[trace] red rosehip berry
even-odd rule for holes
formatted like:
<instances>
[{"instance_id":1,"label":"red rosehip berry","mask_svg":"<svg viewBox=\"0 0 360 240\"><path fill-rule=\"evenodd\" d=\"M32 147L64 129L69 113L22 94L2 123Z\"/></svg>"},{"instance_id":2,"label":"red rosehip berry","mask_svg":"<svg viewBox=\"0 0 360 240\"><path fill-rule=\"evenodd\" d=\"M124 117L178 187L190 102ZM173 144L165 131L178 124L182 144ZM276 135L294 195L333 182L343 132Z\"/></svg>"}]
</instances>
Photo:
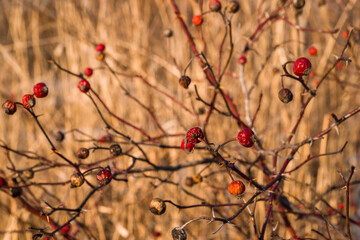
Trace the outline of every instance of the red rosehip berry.
<instances>
[{"instance_id":1,"label":"red rosehip berry","mask_svg":"<svg viewBox=\"0 0 360 240\"><path fill-rule=\"evenodd\" d=\"M154 237L156 238L161 236L161 233L157 231L154 231L153 234Z\"/></svg>"},{"instance_id":2,"label":"red rosehip berry","mask_svg":"<svg viewBox=\"0 0 360 240\"><path fill-rule=\"evenodd\" d=\"M342 35L344 38L348 38L348 32L346 31L345 30L342 34Z\"/></svg>"},{"instance_id":3,"label":"red rosehip berry","mask_svg":"<svg viewBox=\"0 0 360 240\"><path fill-rule=\"evenodd\" d=\"M252 130L248 128L246 128L242 130L238 133L237 139L241 145L243 145L245 147L252 147L255 141L255 136Z\"/></svg>"},{"instance_id":4,"label":"red rosehip berry","mask_svg":"<svg viewBox=\"0 0 360 240\"><path fill-rule=\"evenodd\" d=\"M109 168L107 168L100 170L97 174L97 181L98 181L100 185L106 185L110 183L112 179L112 174Z\"/></svg>"},{"instance_id":5,"label":"red rosehip berry","mask_svg":"<svg viewBox=\"0 0 360 240\"><path fill-rule=\"evenodd\" d=\"M41 82L34 85L33 92L34 90L34 95L38 98L43 98L47 96L48 94L48 88L45 83Z\"/></svg>"},{"instance_id":6,"label":"red rosehip berry","mask_svg":"<svg viewBox=\"0 0 360 240\"><path fill-rule=\"evenodd\" d=\"M339 203L338 206L339 209L342 210L344 209L344 204L343 203Z\"/></svg>"},{"instance_id":7,"label":"red rosehip berry","mask_svg":"<svg viewBox=\"0 0 360 240\"><path fill-rule=\"evenodd\" d=\"M102 143L108 142L112 142L112 140L113 140L111 135L103 135L105 136L101 136L99 139L99 142Z\"/></svg>"},{"instance_id":8,"label":"red rosehip berry","mask_svg":"<svg viewBox=\"0 0 360 240\"><path fill-rule=\"evenodd\" d=\"M93 69L91 68L85 68L84 71L85 75L89 77L93 74Z\"/></svg>"},{"instance_id":9,"label":"red rosehip berry","mask_svg":"<svg viewBox=\"0 0 360 240\"><path fill-rule=\"evenodd\" d=\"M9 100L6 100L2 105L2 109L3 108L5 113L9 115L13 115L16 111L17 109L16 105L13 101Z\"/></svg>"},{"instance_id":10,"label":"red rosehip berry","mask_svg":"<svg viewBox=\"0 0 360 240\"><path fill-rule=\"evenodd\" d=\"M342 69L343 68L343 64L340 62L339 61L336 65L337 70L338 69Z\"/></svg>"},{"instance_id":11,"label":"red rosehip berry","mask_svg":"<svg viewBox=\"0 0 360 240\"><path fill-rule=\"evenodd\" d=\"M196 127L189 129L187 133L186 134L187 142L189 142L193 144L201 142L201 138L202 140L204 137L204 135L202 131L199 127ZM188 146L188 144L185 145Z\"/></svg>"},{"instance_id":12,"label":"red rosehip berry","mask_svg":"<svg viewBox=\"0 0 360 240\"><path fill-rule=\"evenodd\" d=\"M239 196L240 195L245 191L245 187L244 183L239 180L235 181L232 181L228 186L228 191L231 195L235 196Z\"/></svg>"},{"instance_id":13,"label":"red rosehip berry","mask_svg":"<svg viewBox=\"0 0 360 240\"><path fill-rule=\"evenodd\" d=\"M239 64L244 65L247 61L246 57L244 56L246 55L243 55L239 57L237 61L238 61Z\"/></svg>"},{"instance_id":14,"label":"red rosehip berry","mask_svg":"<svg viewBox=\"0 0 360 240\"><path fill-rule=\"evenodd\" d=\"M203 19L201 15L197 15L192 18L192 23L197 26L201 25L203 21Z\"/></svg>"},{"instance_id":15,"label":"red rosehip berry","mask_svg":"<svg viewBox=\"0 0 360 240\"><path fill-rule=\"evenodd\" d=\"M0 187L3 186L7 186L7 182L6 181L4 178L0 177Z\"/></svg>"},{"instance_id":16,"label":"red rosehip berry","mask_svg":"<svg viewBox=\"0 0 360 240\"><path fill-rule=\"evenodd\" d=\"M188 141L186 146L186 150L191 151L194 149L195 145L189 141ZM185 150L185 139L183 139L181 143L181 149L184 150Z\"/></svg>"},{"instance_id":17,"label":"red rosehip berry","mask_svg":"<svg viewBox=\"0 0 360 240\"><path fill-rule=\"evenodd\" d=\"M220 11L221 9L221 2L218 0L212 0L209 5L210 10L216 12Z\"/></svg>"},{"instance_id":18,"label":"red rosehip berry","mask_svg":"<svg viewBox=\"0 0 360 240\"><path fill-rule=\"evenodd\" d=\"M96 47L96 51L99 52L101 52L105 50L105 45L103 44L98 44Z\"/></svg>"},{"instance_id":19,"label":"red rosehip berry","mask_svg":"<svg viewBox=\"0 0 360 240\"><path fill-rule=\"evenodd\" d=\"M304 75L308 75L311 71L311 63L307 58L301 57L303 58L298 58L295 62L293 66L293 70L294 74L300 77L302 77Z\"/></svg>"},{"instance_id":20,"label":"red rosehip berry","mask_svg":"<svg viewBox=\"0 0 360 240\"><path fill-rule=\"evenodd\" d=\"M311 56L315 56L317 53L317 49L316 48L312 46L312 47L309 48L309 53Z\"/></svg>"},{"instance_id":21,"label":"red rosehip berry","mask_svg":"<svg viewBox=\"0 0 360 240\"><path fill-rule=\"evenodd\" d=\"M27 94L23 96L22 101L23 104L25 108L31 108L35 106L36 101L33 95L29 94Z\"/></svg>"},{"instance_id":22,"label":"red rosehip berry","mask_svg":"<svg viewBox=\"0 0 360 240\"><path fill-rule=\"evenodd\" d=\"M62 228L61 228L60 232L65 235L70 231L70 225L68 225L70 224L66 225Z\"/></svg>"},{"instance_id":23,"label":"red rosehip berry","mask_svg":"<svg viewBox=\"0 0 360 240\"><path fill-rule=\"evenodd\" d=\"M90 84L87 80L83 79L80 81L79 82L78 87L81 92L86 93L90 90Z\"/></svg>"}]
</instances>

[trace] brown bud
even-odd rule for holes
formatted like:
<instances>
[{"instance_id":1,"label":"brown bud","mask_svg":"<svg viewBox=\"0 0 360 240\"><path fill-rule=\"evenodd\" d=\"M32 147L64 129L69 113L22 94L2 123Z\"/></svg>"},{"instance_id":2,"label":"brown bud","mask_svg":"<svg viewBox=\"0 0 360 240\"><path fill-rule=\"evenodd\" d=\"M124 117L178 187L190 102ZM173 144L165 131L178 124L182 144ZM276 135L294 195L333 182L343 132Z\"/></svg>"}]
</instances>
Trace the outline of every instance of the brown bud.
<instances>
[{"instance_id":1,"label":"brown bud","mask_svg":"<svg viewBox=\"0 0 360 240\"><path fill-rule=\"evenodd\" d=\"M77 157L81 159L86 159L89 155L89 150L86 148L80 148L77 152Z\"/></svg>"},{"instance_id":2,"label":"brown bud","mask_svg":"<svg viewBox=\"0 0 360 240\"><path fill-rule=\"evenodd\" d=\"M5 113L9 115L13 115L16 111L17 109L16 105L13 101L9 100L6 100L2 105L3 110L4 108Z\"/></svg>"},{"instance_id":3,"label":"brown bud","mask_svg":"<svg viewBox=\"0 0 360 240\"><path fill-rule=\"evenodd\" d=\"M189 77L185 75L184 75L179 79L179 83L183 88L187 89L191 82L191 81L190 77Z\"/></svg>"},{"instance_id":4,"label":"brown bud","mask_svg":"<svg viewBox=\"0 0 360 240\"><path fill-rule=\"evenodd\" d=\"M70 178L71 183L71 187L80 187L85 181L84 177L83 176L83 175L78 172L77 172L73 174L72 174Z\"/></svg>"},{"instance_id":5,"label":"brown bud","mask_svg":"<svg viewBox=\"0 0 360 240\"><path fill-rule=\"evenodd\" d=\"M115 156L115 157L120 155L122 153L122 149L119 144L114 144L110 146L110 151L111 155Z\"/></svg>"},{"instance_id":6,"label":"brown bud","mask_svg":"<svg viewBox=\"0 0 360 240\"><path fill-rule=\"evenodd\" d=\"M292 101L293 100L293 96L292 92L288 89L286 88L281 89L278 93L278 96L280 100L284 103L288 103Z\"/></svg>"},{"instance_id":7,"label":"brown bud","mask_svg":"<svg viewBox=\"0 0 360 240\"><path fill-rule=\"evenodd\" d=\"M152 213L156 215L161 215L166 211L166 207L165 203L162 199L156 198L154 198L150 203L149 208Z\"/></svg>"},{"instance_id":8,"label":"brown bud","mask_svg":"<svg viewBox=\"0 0 360 240\"><path fill-rule=\"evenodd\" d=\"M184 229L178 226L174 228L173 227L171 234L171 235L173 239L174 240L185 240L187 239L187 235Z\"/></svg>"}]
</instances>

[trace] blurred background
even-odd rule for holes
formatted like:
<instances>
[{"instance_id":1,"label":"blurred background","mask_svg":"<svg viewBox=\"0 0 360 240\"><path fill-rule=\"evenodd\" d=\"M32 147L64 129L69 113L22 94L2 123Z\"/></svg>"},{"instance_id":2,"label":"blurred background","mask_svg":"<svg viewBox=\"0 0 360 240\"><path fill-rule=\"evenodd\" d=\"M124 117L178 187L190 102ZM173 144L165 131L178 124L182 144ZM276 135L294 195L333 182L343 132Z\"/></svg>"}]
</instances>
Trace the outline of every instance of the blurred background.
<instances>
[{"instance_id":1,"label":"blurred background","mask_svg":"<svg viewBox=\"0 0 360 240\"><path fill-rule=\"evenodd\" d=\"M97 143L98 138L111 134L114 141L122 143L123 139L108 131L88 97L77 89L79 79L59 70L48 60L53 59L63 67L75 73L82 73L86 67L94 68L94 74L87 80L114 114L141 128L153 137L163 134L145 109L124 93L120 86L124 86L136 99L152 110L166 134L183 134L190 128L205 120L207 107L195 98L194 84L203 99L210 103L214 88L210 86L197 62L192 63L186 73L193 81L187 90L178 85L178 80L193 55L169 0L106 0L55 1L49 0L1 0L0 5L0 95L1 103L8 99L20 102L23 95L32 93L33 84L44 81L49 87L49 96L37 101L35 111L52 140L57 131L81 130L86 135L73 131L66 135L64 141L55 145L62 154L76 162L75 152L81 147L92 147L96 144L106 147L111 143ZM291 6L280 12L280 16L301 27L328 31L339 29L334 35L315 31L301 31L281 20L268 24L247 53L247 62L244 69L246 87L252 91L249 97L251 117L258 107L260 94L264 94L254 127L266 150L282 145L300 115L302 86L291 79L284 79L284 85L294 93L294 101L286 105L279 101L278 92L281 88L282 63L301 57L310 58L314 74L306 80L311 89L336 60L347 42L342 33L354 28L352 45L344 54L353 61L335 68L321 86L316 97L311 102L292 142L298 142L321 131L334 122L331 113L341 117L360 105L359 59L360 2L355 0L307 1L302 11L297 11ZM174 172L152 171L128 175L128 183L114 182L94 195L85 206L85 210L71 227L71 231L79 231L77 239L170 239L171 229L197 217L211 215L211 209L202 208L179 210L169 204L165 215L153 216L148 209L148 204L153 197L171 200L182 205L198 204L204 201L212 203L240 202L227 193L227 185L231 180L224 169L218 166L197 165ZM301 148L288 168L292 169L311 155L339 150L348 141L344 153L315 159L287 177L282 187L284 194L294 206L305 204L328 214L328 208L319 198L324 199L334 208L346 213L338 205L345 202L345 190L337 189L322 196L329 188L343 184L337 169L346 176L351 165L357 167L352 180L359 180L360 130L360 115L355 115L321 140ZM231 16L234 51L229 67L222 81L222 87L233 99L241 118L245 118L244 97L239 80L239 58L245 45L260 22L279 6L279 1L240 1L240 11ZM29 114L20 107L13 116L0 113L0 144L21 151L33 152L59 163L61 159L51 152L51 147ZM225 26L220 15L215 13L204 14L204 24L198 28L191 23L192 16L202 13L198 0L177 0L177 4L200 51L204 51L211 66L217 71L220 44L225 32ZM49 228L48 224L22 208L14 198L0 192L0 214L5 221L0 226L0 239L31 239L30 227ZM239 228L227 225L213 235L219 224L197 221L187 226L188 239L255 239L249 213L245 210L235 221ZM67 183L63 186L30 187L34 197L58 206L76 208L91 189L87 186L72 190ZM206 151L198 150L188 155L180 149L166 149L145 145L146 152L152 162L161 165L173 165L201 160L212 156ZM236 136L239 130L235 120L215 112L210 119L206 132L209 141L217 145ZM139 79L121 76L114 77L104 64L95 59L95 45L99 43L106 44L106 61L116 72L141 75L149 82L198 114L197 118ZM289 219L300 237L316 240L319 236L313 230L326 233L324 221L310 217L299 217L289 214ZM8 167L10 158L19 170L42 162L6 152L2 147L0 153L0 175L5 178L15 177ZM68 166L35 173L34 182L67 182L74 170ZM109 124L136 141L144 141L144 135L111 117L99 103L101 110ZM255 162L255 154L234 142L227 146L229 159ZM337 215L326 217L333 239L345 239L345 220ZM355 184L351 189L350 216L359 221L359 188ZM239 168L245 172L249 170L259 183L265 183L264 175L260 169L238 161ZM115 162L118 169L127 168L131 163L130 157L122 156L99 164L104 167ZM274 217L278 235L288 239L292 238L280 217ZM258 202L255 215L258 226L262 226L267 204ZM193 176L200 172L204 181L191 187L184 185L185 178ZM110 156L107 151L97 151L83 162L96 162ZM162 138L159 142L179 147L183 136ZM70 216L63 212L52 215L60 223L65 222ZM219 210L224 216L231 216L238 208L228 207ZM224 63L230 51L229 43L226 39L222 55ZM244 198L248 199L256 190L248 185ZM282 151L279 156L279 169L289 151ZM360 237L359 228L352 224L353 237ZM317 48L317 56L310 56L308 50L312 46ZM225 103L219 98L216 106L225 111ZM169 38L162 33L167 29L173 30L173 36ZM203 12L208 11L209 1L203 0ZM271 168L272 160L270 155L264 162ZM137 168L148 167L145 163L138 163ZM95 176L88 176L89 181L95 183ZM165 179L172 183L163 183L157 178ZM131 145L123 144L125 151ZM133 155L142 156L133 149ZM38 204L46 210L44 202ZM222 0L223 7L228 2Z\"/></svg>"}]
</instances>

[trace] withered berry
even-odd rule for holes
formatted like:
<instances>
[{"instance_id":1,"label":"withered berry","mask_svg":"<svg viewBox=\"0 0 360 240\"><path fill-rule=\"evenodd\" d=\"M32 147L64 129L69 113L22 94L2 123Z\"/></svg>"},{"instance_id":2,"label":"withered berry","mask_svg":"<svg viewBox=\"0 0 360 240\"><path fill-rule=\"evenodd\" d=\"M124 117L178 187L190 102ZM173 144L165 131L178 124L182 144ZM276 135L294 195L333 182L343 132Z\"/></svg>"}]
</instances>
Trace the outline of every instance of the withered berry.
<instances>
[{"instance_id":1,"label":"withered berry","mask_svg":"<svg viewBox=\"0 0 360 240\"><path fill-rule=\"evenodd\" d=\"M149 208L152 213L156 215L162 215L166 210L166 205L164 201L162 199L158 198L154 198L150 203Z\"/></svg>"},{"instance_id":2,"label":"withered berry","mask_svg":"<svg viewBox=\"0 0 360 240\"><path fill-rule=\"evenodd\" d=\"M81 159L86 159L89 155L89 149L85 148L80 148L77 152L77 157Z\"/></svg>"},{"instance_id":3,"label":"withered berry","mask_svg":"<svg viewBox=\"0 0 360 240\"><path fill-rule=\"evenodd\" d=\"M228 11L231 13L235 13L239 11L240 7L240 5L238 1L236 0L231 0L228 4Z\"/></svg>"},{"instance_id":4,"label":"withered berry","mask_svg":"<svg viewBox=\"0 0 360 240\"><path fill-rule=\"evenodd\" d=\"M106 185L110 183L112 179L112 174L109 168L107 168L100 170L97 174L97 179L100 185Z\"/></svg>"},{"instance_id":5,"label":"withered berry","mask_svg":"<svg viewBox=\"0 0 360 240\"><path fill-rule=\"evenodd\" d=\"M280 100L284 103L288 103L292 101L293 100L293 96L292 92L288 89L286 88L281 89L278 93L278 96Z\"/></svg>"},{"instance_id":6,"label":"withered berry","mask_svg":"<svg viewBox=\"0 0 360 240\"><path fill-rule=\"evenodd\" d=\"M192 177L186 177L185 181L185 185L188 185L186 186L191 187L195 184Z\"/></svg>"},{"instance_id":7,"label":"withered berry","mask_svg":"<svg viewBox=\"0 0 360 240\"><path fill-rule=\"evenodd\" d=\"M199 174L197 174L192 177L193 182L197 184L198 183L202 182L203 181L203 177Z\"/></svg>"},{"instance_id":8,"label":"withered berry","mask_svg":"<svg viewBox=\"0 0 360 240\"><path fill-rule=\"evenodd\" d=\"M173 227L171 234L173 240L185 240L187 239L187 235L184 229L178 226L174 228Z\"/></svg>"},{"instance_id":9,"label":"withered berry","mask_svg":"<svg viewBox=\"0 0 360 240\"><path fill-rule=\"evenodd\" d=\"M2 109L3 108L5 113L9 115L13 115L16 111L17 109L16 105L13 101L9 100L6 100L2 105Z\"/></svg>"},{"instance_id":10,"label":"withered berry","mask_svg":"<svg viewBox=\"0 0 360 240\"><path fill-rule=\"evenodd\" d=\"M84 177L81 173L77 172L73 174L72 174L70 178L71 186L71 187L75 188L76 187L80 187L85 181Z\"/></svg>"},{"instance_id":11,"label":"withered berry","mask_svg":"<svg viewBox=\"0 0 360 240\"><path fill-rule=\"evenodd\" d=\"M169 38L173 36L173 31L170 29L166 29L163 31L163 35L168 38Z\"/></svg>"},{"instance_id":12,"label":"withered berry","mask_svg":"<svg viewBox=\"0 0 360 240\"><path fill-rule=\"evenodd\" d=\"M181 86L186 89L187 89L191 82L191 78L187 76L183 75L179 80L179 82L180 86Z\"/></svg>"},{"instance_id":13,"label":"withered berry","mask_svg":"<svg viewBox=\"0 0 360 240\"><path fill-rule=\"evenodd\" d=\"M57 131L55 135L55 140L59 142L62 142L64 139L65 138L65 134L61 131Z\"/></svg>"},{"instance_id":14,"label":"withered berry","mask_svg":"<svg viewBox=\"0 0 360 240\"><path fill-rule=\"evenodd\" d=\"M246 128L242 130L238 133L237 139L241 145L243 145L245 147L252 147L255 141L255 136L252 130L248 128Z\"/></svg>"},{"instance_id":15,"label":"withered berry","mask_svg":"<svg viewBox=\"0 0 360 240\"><path fill-rule=\"evenodd\" d=\"M293 0L293 5L297 10L298 8L298 10L303 8L305 4L305 0Z\"/></svg>"},{"instance_id":16,"label":"withered berry","mask_svg":"<svg viewBox=\"0 0 360 240\"><path fill-rule=\"evenodd\" d=\"M122 153L122 149L120 145L118 144L115 144L111 145L109 150L111 154L111 155L115 156L115 157L120 155Z\"/></svg>"},{"instance_id":17,"label":"withered berry","mask_svg":"<svg viewBox=\"0 0 360 240\"><path fill-rule=\"evenodd\" d=\"M187 141L193 143L193 144L201 142L201 141L204 137L204 135L202 131L199 127L196 127L189 129L186 134Z\"/></svg>"}]
</instances>

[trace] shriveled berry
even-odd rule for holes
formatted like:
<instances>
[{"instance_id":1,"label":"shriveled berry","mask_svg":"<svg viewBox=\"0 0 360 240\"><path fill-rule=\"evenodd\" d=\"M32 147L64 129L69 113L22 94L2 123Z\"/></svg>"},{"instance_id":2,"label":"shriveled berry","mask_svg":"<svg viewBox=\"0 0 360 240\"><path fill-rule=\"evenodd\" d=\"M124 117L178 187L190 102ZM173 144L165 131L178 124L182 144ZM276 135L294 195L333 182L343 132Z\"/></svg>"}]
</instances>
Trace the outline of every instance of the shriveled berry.
<instances>
[{"instance_id":1,"label":"shriveled berry","mask_svg":"<svg viewBox=\"0 0 360 240\"><path fill-rule=\"evenodd\" d=\"M247 60L245 56L246 55L243 55L239 57L237 61L238 61L238 63L242 65L246 64Z\"/></svg>"},{"instance_id":2,"label":"shriveled berry","mask_svg":"<svg viewBox=\"0 0 360 240\"><path fill-rule=\"evenodd\" d=\"M311 56L315 56L317 53L317 48L312 46L312 47L309 48L309 53Z\"/></svg>"},{"instance_id":3,"label":"shriveled berry","mask_svg":"<svg viewBox=\"0 0 360 240\"><path fill-rule=\"evenodd\" d=\"M278 93L278 96L280 100L284 103L288 103L292 101L293 100L293 96L292 92L288 89L286 88L281 89Z\"/></svg>"},{"instance_id":4,"label":"shriveled berry","mask_svg":"<svg viewBox=\"0 0 360 240\"><path fill-rule=\"evenodd\" d=\"M163 31L163 35L168 38L169 38L173 36L173 31L170 29L166 29Z\"/></svg>"},{"instance_id":5,"label":"shriveled berry","mask_svg":"<svg viewBox=\"0 0 360 240\"><path fill-rule=\"evenodd\" d=\"M21 196L21 195L23 191L22 192L22 188L11 188L10 193L11 191L11 196L14 198Z\"/></svg>"},{"instance_id":6,"label":"shriveled berry","mask_svg":"<svg viewBox=\"0 0 360 240\"><path fill-rule=\"evenodd\" d=\"M220 11L221 9L221 2L218 0L212 0L209 5L210 10L216 12Z\"/></svg>"},{"instance_id":7,"label":"shriveled berry","mask_svg":"<svg viewBox=\"0 0 360 240\"><path fill-rule=\"evenodd\" d=\"M191 151L194 149L195 145L192 143L188 141L186 146L186 150L190 152ZM185 139L183 139L181 143L181 149L184 150L185 150Z\"/></svg>"},{"instance_id":8,"label":"shriveled berry","mask_svg":"<svg viewBox=\"0 0 360 240\"><path fill-rule=\"evenodd\" d=\"M89 77L93 74L93 69L91 68L85 68L84 71L85 75Z\"/></svg>"},{"instance_id":9,"label":"shriveled berry","mask_svg":"<svg viewBox=\"0 0 360 240\"><path fill-rule=\"evenodd\" d=\"M191 78L187 76L183 75L179 80L179 82L180 86L181 86L186 89L187 89L191 82Z\"/></svg>"},{"instance_id":10,"label":"shriveled berry","mask_svg":"<svg viewBox=\"0 0 360 240\"><path fill-rule=\"evenodd\" d=\"M228 186L228 192L232 195L237 196L242 194L245 190L245 186L243 182L239 180L235 181L232 181Z\"/></svg>"},{"instance_id":11,"label":"shriveled berry","mask_svg":"<svg viewBox=\"0 0 360 240\"><path fill-rule=\"evenodd\" d=\"M303 8L305 4L305 0L293 0L293 6L297 9L302 9Z\"/></svg>"},{"instance_id":12,"label":"shriveled berry","mask_svg":"<svg viewBox=\"0 0 360 240\"><path fill-rule=\"evenodd\" d=\"M9 100L6 100L2 105L2 109L3 108L5 113L9 115L13 115L16 111L17 109L16 105L13 101Z\"/></svg>"},{"instance_id":13,"label":"shriveled berry","mask_svg":"<svg viewBox=\"0 0 360 240\"><path fill-rule=\"evenodd\" d=\"M41 82L39 83L38 83L33 87L34 95L38 98L43 98L47 96L48 94L48 88L45 83Z\"/></svg>"},{"instance_id":14,"label":"shriveled berry","mask_svg":"<svg viewBox=\"0 0 360 240\"><path fill-rule=\"evenodd\" d=\"M65 134L61 131L57 131L55 135L55 140L59 142L62 142L64 139L65 138Z\"/></svg>"},{"instance_id":15,"label":"shriveled berry","mask_svg":"<svg viewBox=\"0 0 360 240\"><path fill-rule=\"evenodd\" d=\"M111 155L115 156L115 157L120 155L122 153L122 149L120 145L118 144L115 144L111 145L109 150L111 154Z\"/></svg>"},{"instance_id":16,"label":"shriveled berry","mask_svg":"<svg viewBox=\"0 0 360 240\"><path fill-rule=\"evenodd\" d=\"M31 108L35 106L36 101L33 95L29 94L25 94L22 99L22 102L25 108Z\"/></svg>"},{"instance_id":17,"label":"shriveled berry","mask_svg":"<svg viewBox=\"0 0 360 240\"><path fill-rule=\"evenodd\" d=\"M104 59L105 55L103 52L97 52L99 53L95 56L96 60L101 61Z\"/></svg>"},{"instance_id":18,"label":"shriveled berry","mask_svg":"<svg viewBox=\"0 0 360 240\"><path fill-rule=\"evenodd\" d=\"M149 208L152 213L156 215L162 215L166 210L166 205L164 201L162 199L158 198L153 198L149 205Z\"/></svg>"},{"instance_id":19,"label":"shriveled berry","mask_svg":"<svg viewBox=\"0 0 360 240\"><path fill-rule=\"evenodd\" d=\"M192 23L197 26L201 25L203 21L203 19L201 15L197 15L192 18Z\"/></svg>"},{"instance_id":20,"label":"shriveled berry","mask_svg":"<svg viewBox=\"0 0 360 240\"><path fill-rule=\"evenodd\" d=\"M199 174L197 174L192 177L193 182L197 184L198 183L202 182L203 181L203 177Z\"/></svg>"},{"instance_id":21,"label":"shriveled berry","mask_svg":"<svg viewBox=\"0 0 360 240\"><path fill-rule=\"evenodd\" d=\"M81 159L86 159L89 155L89 149L85 148L81 147L83 148L80 148L77 152L77 157Z\"/></svg>"},{"instance_id":22,"label":"shriveled berry","mask_svg":"<svg viewBox=\"0 0 360 240\"><path fill-rule=\"evenodd\" d=\"M71 187L75 188L76 187L80 187L85 181L84 177L81 173L77 172L73 174L72 174L70 178L71 186Z\"/></svg>"},{"instance_id":23,"label":"shriveled berry","mask_svg":"<svg viewBox=\"0 0 360 240\"><path fill-rule=\"evenodd\" d=\"M186 186L191 187L195 184L192 177L186 177L185 181L185 185L188 185Z\"/></svg>"},{"instance_id":24,"label":"shriveled berry","mask_svg":"<svg viewBox=\"0 0 360 240\"><path fill-rule=\"evenodd\" d=\"M34 176L34 171L31 169L27 169L29 170L25 170L22 172L22 176L26 178L27 179L32 179Z\"/></svg>"},{"instance_id":25,"label":"shriveled berry","mask_svg":"<svg viewBox=\"0 0 360 240\"><path fill-rule=\"evenodd\" d=\"M78 86L79 90L84 93L87 93L90 89L90 84L87 80L83 79L80 82L79 80Z\"/></svg>"},{"instance_id":26,"label":"shriveled berry","mask_svg":"<svg viewBox=\"0 0 360 240\"><path fill-rule=\"evenodd\" d=\"M99 52L101 52L105 50L105 45L103 44L98 44L96 47L96 51Z\"/></svg>"},{"instance_id":27,"label":"shriveled berry","mask_svg":"<svg viewBox=\"0 0 360 240\"><path fill-rule=\"evenodd\" d=\"M245 128L239 132L237 138L237 139L241 145L243 145L245 147L252 147L255 141L255 136L252 130L248 128Z\"/></svg>"},{"instance_id":28,"label":"shriveled berry","mask_svg":"<svg viewBox=\"0 0 360 240\"><path fill-rule=\"evenodd\" d=\"M187 235L184 229L178 226L174 228L173 227L171 234L173 240L185 240L187 239Z\"/></svg>"},{"instance_id":29,"label":"shriveled berry","mask_svg":"<svg viewBox=\"0 0 360 240\"><path fill-rule=\"evenodd\" d=\"M311 71L311 62L306 58L303 57L299 58L294 62L293 69L294 74L300 77L302 77L304 75L308 75Z\"/></svg>"},{"instance_id":30,"label":"shriveled berry","mask_svg":"<svg viewBox=\"0 0 360 240\"><path fill-rule=\"evenodd\" d=\"M7 186L7 184L6 180L2 177L0 177L0 187L3 186Z\"/></svg>"},{"instance_id":31,"label":"shriveled berry","mask_svg":"<svg viewBox=\"0 0 360 240\"><path fill-rule=\"evenodd\" d=\"M231 13L235 13L239 11L240 7L240 5L238 1L236 0L231 0L228 4L228 11Z\"/></svg>"},{"instance_id":32,"label":"shriveled berry","mask_svg":"<svg viewBox=\"0 0 360 240\"><path fill-rule=\"evenodd\" d=\"M204 137L204 135L202 131L199 127L195 127L190 129L189 129L186 135L187 141L193 143L193 144L201 142L201 138L202 140Z\"/></svg>"},{"instance_id":33,"label":"shriveled berry","mask_svg":"<svg viewBox=\"0 0 360 240\"><path fill-rule=\"evenodd\" d=\"M112 178L112 174L109 168L107 168L100 170L97 174L97 179L100 185L106 185L111 182Z\"/></svg>"}]
</instances>

